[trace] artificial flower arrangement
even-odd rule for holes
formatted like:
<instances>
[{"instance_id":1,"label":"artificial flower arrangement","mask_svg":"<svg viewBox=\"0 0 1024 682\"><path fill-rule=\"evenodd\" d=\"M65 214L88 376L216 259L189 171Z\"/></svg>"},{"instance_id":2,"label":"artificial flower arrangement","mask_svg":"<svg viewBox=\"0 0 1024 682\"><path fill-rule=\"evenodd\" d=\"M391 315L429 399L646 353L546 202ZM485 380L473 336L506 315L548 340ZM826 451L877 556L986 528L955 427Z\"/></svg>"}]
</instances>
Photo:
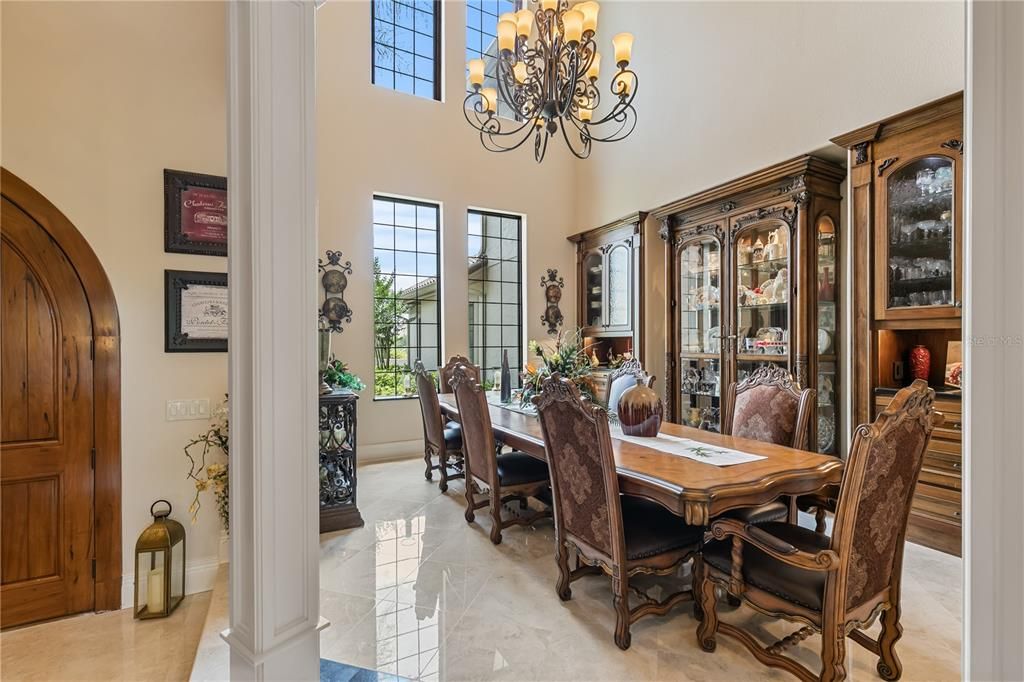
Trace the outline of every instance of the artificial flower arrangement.
<instances>
[{"instance_id":1,"label":"artificial flower arrangement","mask_svg":"<svg viewBox=\"0 0 1024 682\"><path fill-rule=\"evenodd\" d=\"M220 519L225 531L229 530L228 462L229 444L228 402L226 398L212 413L213 421L209 429L190 441L184 448L184 452L190 463L188 477L194 481L196 489L195 498L188 508L194 524L201 508L200 496L203 491L212 490ZM225 461L208 463L207 459L221 452ZM201 446L201 453L192 453Z\"/></svg>"},{"instance_id":2,"label":"artificial flower arrangement","mask_svg":"<svg viewBox=\"0 0 1024 682\"><path fill-rule=\"evenodd\" d=\"M591 374L591 361L584 343L581 331L577 329L570 332L560 332L553 345L547 344L543 346L535 341L530 340L529 349L532 354L540 358L541 364L538 366L531 362L527 362L521 375L522 388L519 394L520 406L525 407L532 406L532 398L540 393L542 385L545 379L556 372L573 382L584 396L592 400L596 392Z\"/></svg>"},{"instance_id":3,"label":"artificial flower arrangement","mask_svg":"<svg viewBox=\"0 0 1024 682\"><path fill-rule=\"evenodd\" d=\"M349 372L347 364L337 358L333 358L328 364L324 374L324 378L327 383L333 387L338 388L345 388L356 392L364 390L366 387L365 383L355 374Z\"/></svg>"}]
</instances>

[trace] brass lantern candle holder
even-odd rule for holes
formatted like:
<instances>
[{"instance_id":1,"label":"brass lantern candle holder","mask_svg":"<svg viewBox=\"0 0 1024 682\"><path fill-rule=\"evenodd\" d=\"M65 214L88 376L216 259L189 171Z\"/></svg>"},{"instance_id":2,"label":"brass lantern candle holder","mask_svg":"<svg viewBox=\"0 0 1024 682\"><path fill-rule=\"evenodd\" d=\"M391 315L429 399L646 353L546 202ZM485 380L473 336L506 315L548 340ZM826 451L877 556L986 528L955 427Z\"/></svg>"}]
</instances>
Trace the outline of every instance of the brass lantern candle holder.
<instances>
[{"instance_id":1,"label":"brass lantern candle holder","mask_svg":"<svg viewBox=\"0 0 1024 682\"><path fill-rule=\"evenodd\" d=\"M154 521L140 535L136 544L134 604L134 618L141 619L167 617L182 602L185 592L185 529L178 521L168 518L173 508L167 500L157 500L151 507L150 513ZM162 503L166 505L166 510L155 510Z\"/></svg>"}]
</instances>

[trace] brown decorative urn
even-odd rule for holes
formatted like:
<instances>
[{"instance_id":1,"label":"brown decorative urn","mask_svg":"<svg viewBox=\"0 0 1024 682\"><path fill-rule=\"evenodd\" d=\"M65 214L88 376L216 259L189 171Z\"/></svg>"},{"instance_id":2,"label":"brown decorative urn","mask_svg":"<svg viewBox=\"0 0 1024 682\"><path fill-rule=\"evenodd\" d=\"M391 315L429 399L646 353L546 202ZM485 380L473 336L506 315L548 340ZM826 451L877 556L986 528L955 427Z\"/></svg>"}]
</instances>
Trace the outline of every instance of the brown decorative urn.
<instances>
[{"instance_id":1,"label":"brown decorative urn","mask_svg":"<svg viewBox=\"0 0 1024 682\"><path fill-rule=\"evenodd\" d=\"M657 437L663 418L663 404L657 393L646 385L642 377L637 377L635 386L628 388L621 394L617 407L617 412L622 430L624 435L644 437Z\"/></svg>"}]
</instances>

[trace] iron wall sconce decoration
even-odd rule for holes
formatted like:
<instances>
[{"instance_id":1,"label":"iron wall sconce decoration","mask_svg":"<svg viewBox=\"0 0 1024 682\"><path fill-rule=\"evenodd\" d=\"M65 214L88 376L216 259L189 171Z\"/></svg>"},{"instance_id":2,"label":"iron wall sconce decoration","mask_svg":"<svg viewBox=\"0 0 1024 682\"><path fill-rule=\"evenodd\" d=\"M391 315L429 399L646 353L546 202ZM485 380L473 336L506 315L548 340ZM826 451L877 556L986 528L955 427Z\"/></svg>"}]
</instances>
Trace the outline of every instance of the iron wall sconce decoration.
<instances>
[{"instance_id":1,"label":"iron wall sconce decoration","mask_svg":"<svg viewBox=\"0 0 1024 682\"><path fill-rule=\"evenodd\" d=\"M541 322L548 326L547 333L553 336L558 334L558 328L564 324L564 317L559 307L564 286L564 279L558 275L557 269L547 269L547 274L541 278L541 286L544 290L546 303L545 312L541 317Z\"/></svg>"},{"instance_id":2,"label":"iron wall sconce decoration","mask_svg":"<svg viewBox=\"0 0 1024 682\"><path fill-rule=\"evenodd\" d=\"M326 255L326 261L322 258L318 259L318 268L321 274L321 284L323 291L323 301L321 307L320 314L326 325L326 330L332 333L339 333L343 331L342 323L352 323L352 311L344 298L344 293L348 283L348 277L353 271L350 261L340 262L344 254L340 251L327 250Z\"/></svg>"}]
</instances>

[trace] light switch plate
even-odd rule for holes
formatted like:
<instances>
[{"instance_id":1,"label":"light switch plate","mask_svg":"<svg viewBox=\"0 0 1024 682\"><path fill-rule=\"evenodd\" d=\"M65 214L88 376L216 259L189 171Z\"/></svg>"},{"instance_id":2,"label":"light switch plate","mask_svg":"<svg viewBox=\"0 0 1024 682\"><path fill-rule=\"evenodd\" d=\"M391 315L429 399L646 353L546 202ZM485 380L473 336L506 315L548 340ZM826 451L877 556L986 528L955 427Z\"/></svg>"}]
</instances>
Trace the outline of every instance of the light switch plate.
<instances>
[{"instance_id":1,"label":"light switch plate","mask_svg":"<svg viewBox=\"0 0 1024 682\"><path fill-rule=\"evenodd\" d=\"M198 420L209 419L210 415L209 399L186 399L168 400L166 404L166 421L192 420Z\"/></svg>"}]
</instances>

